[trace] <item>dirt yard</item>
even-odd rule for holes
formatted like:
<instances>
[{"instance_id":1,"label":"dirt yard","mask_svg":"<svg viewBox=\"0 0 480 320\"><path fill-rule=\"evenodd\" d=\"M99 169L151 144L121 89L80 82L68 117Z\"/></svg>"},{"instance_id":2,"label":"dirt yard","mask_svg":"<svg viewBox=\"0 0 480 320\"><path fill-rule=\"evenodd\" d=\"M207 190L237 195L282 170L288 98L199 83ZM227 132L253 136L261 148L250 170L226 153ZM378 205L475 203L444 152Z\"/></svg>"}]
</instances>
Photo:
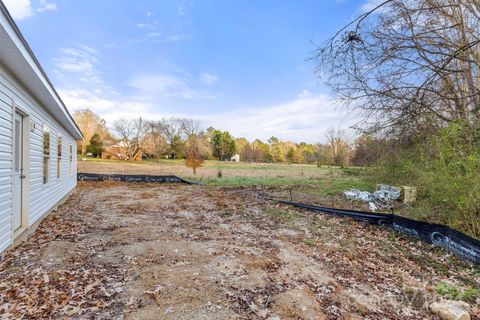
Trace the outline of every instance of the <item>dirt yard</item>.
<instances>
[{"instance_id":1,"label":"dirt yard","mask_svg":"<svg viewBox=\"0 0 480 320\"><path fill-rule=\"evenodd\" d=\"M439 295L435 291L436 284L444 282L456 288L479 288L479 272L441 250L404 237L391 231L357 222L299 210L266 201L258 196L262 190L255 188L226 188L179 185L156 185L83 182L67 202L46 218L29 240L7 254L0 263L0 319L33 318L134 319L437 319L425 306ZM471 302L471 317L478 319L478 306Z\"/></svg>"}]
</instances>

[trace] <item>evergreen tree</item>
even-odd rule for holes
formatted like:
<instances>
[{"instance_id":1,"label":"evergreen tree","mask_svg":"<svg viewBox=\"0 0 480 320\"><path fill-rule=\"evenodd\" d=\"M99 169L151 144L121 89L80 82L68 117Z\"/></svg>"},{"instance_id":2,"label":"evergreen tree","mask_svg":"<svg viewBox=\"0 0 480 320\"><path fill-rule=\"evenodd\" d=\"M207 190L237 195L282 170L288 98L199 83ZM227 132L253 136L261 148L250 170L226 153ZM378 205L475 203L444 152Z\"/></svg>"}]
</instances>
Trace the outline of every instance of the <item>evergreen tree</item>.
<instances>
[{"instance_id":1,"label":"evergreen tree","mask_svg":"<svg viewBox=\"0 0 480 320\"><path fill-rule=\"evenodd\" d=\"M93 134L87 146L87 152L92 153L93 156L96 157L101 156L102 152L103 142L101 139L99 134L95 133L96 134Z\"/></svg>"},{"instance_id":2,"label":"evergreen tree","mask_svg":"<svg viewBox=\"0 0 480 320\"><path fill-rule=\"evenodd\" d=\"M294 163L296 159L296 155L295 150L292 146L287 153L286 157L288 162L290 163Z\"/></svg>"},{"instance_id":3,"label":"evergreen tree","mask_svg":"<svg viewBox=\"0 0 480 320\"><path fill-rule=\"evenodd\" d=\"M217 130L213 133L212 140L212 151L214 156L221 160L226 160L231 158L234 154L236 150L235 140L228 131L223 131Z\"/></svg>"},{"instance_id":4,"label":"evergreen tree","mask_svg":"<svg viewBox=\"0 0 480 320\"><path fill-rule=\"evenodd\" d=\"M179 135L175 135L172 140L171 142L170 151L172 158L177 159L182 159L184 154L185 143Z\"/></svg>"}]
</instances>

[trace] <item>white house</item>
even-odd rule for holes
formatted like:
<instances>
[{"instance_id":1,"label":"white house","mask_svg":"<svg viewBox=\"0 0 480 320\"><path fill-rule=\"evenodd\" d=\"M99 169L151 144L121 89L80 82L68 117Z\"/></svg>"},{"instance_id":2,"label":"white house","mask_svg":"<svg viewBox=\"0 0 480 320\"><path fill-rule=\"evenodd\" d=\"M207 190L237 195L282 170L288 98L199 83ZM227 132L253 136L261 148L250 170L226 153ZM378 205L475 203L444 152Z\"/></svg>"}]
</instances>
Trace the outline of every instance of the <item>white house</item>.
<instances>
[{"instance_id":1,"label":"white house","mask_svg":"<svg viewBox=\"0 0 480 320\"><path fill-rule=\"evenodd\" d=\"M12 245L16 239L32 230L45 215L76 187L76 140L81 139L82 135L74 121L2 2L0 0L0 254Z\"/></svg>"}]
</instances>

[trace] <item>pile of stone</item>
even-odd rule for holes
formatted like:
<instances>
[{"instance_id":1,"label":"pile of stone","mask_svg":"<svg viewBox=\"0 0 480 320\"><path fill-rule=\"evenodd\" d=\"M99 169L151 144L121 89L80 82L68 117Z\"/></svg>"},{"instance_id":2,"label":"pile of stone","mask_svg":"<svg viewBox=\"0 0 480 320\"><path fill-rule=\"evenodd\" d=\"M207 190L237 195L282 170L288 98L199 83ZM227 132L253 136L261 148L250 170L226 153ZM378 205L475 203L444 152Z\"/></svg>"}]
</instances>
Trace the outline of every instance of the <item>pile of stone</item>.
<instances>
[{"instance_id":1,"label":"pile of stone","mask_svg":"<svg viewBox=\"0 0 480 320\"><path fill-rule=\"evenodd\" d=\"M369 203L369 207L372 212L379 208L391 204L392 201L401 200L405 203L410 203L415 201L416 197L416 187L406 187L408 186L399 187L383 184L379 184L375 192L362 191L357 189L353 189L347 190L343 192L346 198L350 200L358 200Z\"/></svg>"}]
</instances>

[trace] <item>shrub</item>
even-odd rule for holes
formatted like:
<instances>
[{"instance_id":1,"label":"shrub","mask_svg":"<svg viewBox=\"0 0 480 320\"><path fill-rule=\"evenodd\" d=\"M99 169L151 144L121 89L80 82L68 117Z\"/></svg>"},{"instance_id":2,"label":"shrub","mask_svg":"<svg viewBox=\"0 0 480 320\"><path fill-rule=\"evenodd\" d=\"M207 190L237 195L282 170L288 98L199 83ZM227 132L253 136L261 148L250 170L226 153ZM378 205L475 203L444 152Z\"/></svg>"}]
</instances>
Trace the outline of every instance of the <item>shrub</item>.
<instances>
[{"instance_id":1,"label":"shrub","mask_svg":"<svg viewBox=\"0 0 480 320\"><path fill-rule=\"evenodd\" d=\"M457 299L459 295L460 294L458 289L455 287L449 284L444 282L439 282L441 283L438 283L435 289L435 292L440 295L452 299Z\"/></svg>"},{"instance_id":2,"label":"shrub","mask_svg":"<svg viewBox=\"0 0 480 320\"><path fill-rule=\"evenodd\" d=\"M465 301L469 303L476 303L476 301L480 299L480 290L475 288L470 287L462 288L458 288L448 283L444 282L441 282L436 285L435 290L436 293L443 297L451 299L456 299Z\"/></svg>"},{"instance_id":3,"label":"shrub","mask_svg":"<svg viewBox=\"0 0 480 320\"><path fill-rule=\"evenodd\" d=\"M466 232L476 237L480 236L480 127L470 125L461 122L457 122L441 129L437 132L428 136L424 139L406 148L397 148L396 152L390 153L377 172L377 176L386 182L398 184L414 185L418 186L419 196L431 209L429 220L433 222L446 224Z\"/></svg>"},{"instance_id":4,"label":"shrub","mask_svg":"<svg viewBox=\"0 0 480 320\"><path fill-rule=\"evenodd\" d=\"M193 174L196 175L197 169L203 166L204 162L204 160L201 154L197 143L195 142L191 143L186 152L186 156L184 161L186 166L192 169L193 170Z\"/></svg>"}]
</instances>

